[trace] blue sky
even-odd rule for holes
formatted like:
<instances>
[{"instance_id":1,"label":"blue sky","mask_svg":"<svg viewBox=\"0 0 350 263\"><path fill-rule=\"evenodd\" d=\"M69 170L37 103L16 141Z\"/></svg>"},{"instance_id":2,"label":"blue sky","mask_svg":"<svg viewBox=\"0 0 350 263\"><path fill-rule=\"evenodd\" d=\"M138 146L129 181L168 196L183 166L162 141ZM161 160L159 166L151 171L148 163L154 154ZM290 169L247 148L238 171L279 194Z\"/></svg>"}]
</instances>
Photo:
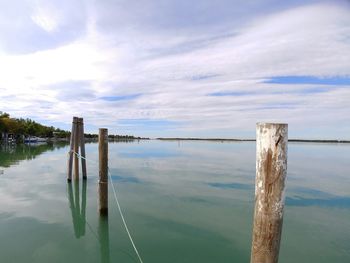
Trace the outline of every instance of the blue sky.
<instances>
[{"instance_id":1,"label":"blue sky","mask_svg":"<svg viewBox=\"0 0 350 263\"><path fill-rule=\"evenodd\" d=\"M86 0L78 1L18 0L8 1L0 0L0 110L5 111L16 117L30 117L46 124L68 129L73 115L84 117L87 132L97 132L98 127L106 127L113 133L155 137L201 137L254 138L256 122L288 122L290 138L329 138L350 139L350 1L252 0L248 1L228 0L202 0L194 2L183 0L114 0L100 1Z\"/></svg>"}]
</instances>

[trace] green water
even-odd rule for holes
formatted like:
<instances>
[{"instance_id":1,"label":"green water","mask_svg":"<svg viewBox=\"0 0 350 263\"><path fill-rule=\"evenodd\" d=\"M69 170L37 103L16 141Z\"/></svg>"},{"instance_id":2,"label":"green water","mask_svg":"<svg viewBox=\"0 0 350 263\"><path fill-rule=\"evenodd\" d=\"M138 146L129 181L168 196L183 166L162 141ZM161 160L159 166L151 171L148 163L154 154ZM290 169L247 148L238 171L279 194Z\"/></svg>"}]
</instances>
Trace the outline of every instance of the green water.
<instances>
[{"instance_id":1,"label":"green water","mask_svg":"<svg viewBox=\"0 0 350 263\"><path fill-rule=\"evenodd\" d=\"M132 143L109 143L109 160L113 181L118 190L120 202L134 240L145 263L206 262L249 262L253 209L255 166L255 142L240 143L190 142L141 141ZM97 211L97 144L87 144L88 170L88 179L86 183L68 185L66 181L66 165L68 145L19 146L15 148L0 148L0 263L25 262L138 262L123 226L110 187L108 220L99 218ZM286 203L280 257L280 262L289 263L295 262L318 263L327 262L350 263L350 145L330 144L302 144L290 143L289 150Z\"/></svg>"}]
</instances>

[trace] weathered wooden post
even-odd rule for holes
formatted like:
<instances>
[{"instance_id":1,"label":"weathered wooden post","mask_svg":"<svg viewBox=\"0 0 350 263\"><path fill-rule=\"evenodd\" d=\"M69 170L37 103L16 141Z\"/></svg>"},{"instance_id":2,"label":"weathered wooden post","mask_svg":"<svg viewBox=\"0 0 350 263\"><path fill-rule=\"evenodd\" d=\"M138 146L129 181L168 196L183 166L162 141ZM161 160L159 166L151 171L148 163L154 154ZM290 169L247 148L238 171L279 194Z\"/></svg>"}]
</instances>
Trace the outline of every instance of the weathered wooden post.
<instances>
[{"instance_id":1,"label":"weathered wooden post","mask_svg":"<svg viewBox=\"0 0 350 263\"><path fill-rule=\"evenodd\" d=\"M103 128L99 129L99 209L100 215L107 215L108 213L108 131L109 130Z\"/></svg>"},{"instance_id":2,"label":"weathered wooden post","mask_svg":"<svg viewBox=\"0 0 350 263\"><path fill-rule=\"evenodd\" d=\"M86 161L85 145L84 130L84 125L83 118L79 118L79 129L80 135L79 133L80 142L79 140L80 146L81 155L82 173L83 179L87 179Z\"/></svg>"},{"instance_id":3,"label":"weathered wooden post","mask_svg":"<svg viewBox=\"0 0 350 263\"><path fill-rule=\"evenodd\" d=\"M70 139L70 148L68 162L68 169L67 178L68 182L70 182L72 178L72 171L73 159L74 141L75 136L76 124L78 120L78 118L77 117L73 117L72 126L71 134Z\"/></svg>"},{"instance_id":4,"label":"weathered wooden post","mask_svg":"<svg viewBox=\"0 0 350 263\"><path fill-rule=\"evenodd\" d=\"M256 129L257 142L256 155L256 170L255 193L255 206L251 256L251 263L277 263L278 259L282 229L283 217L285 180L287 172L287 156L288 134L288 124L258 123Z\"/></svg>"},{"instance_id":5,"label":"weathered wooden post","mask_svg":"<svg viewBox=\"0 0 350 263\"><path fill-rule=\"evenodd\" d=\"M79 158L77 154L79 153L79 143L80 131L79 122L79 118L76 117L75 127L74 138L74 148L73 146L74 154L74 178L75 180L79 180Z\"/></svg>"}]
</instances>

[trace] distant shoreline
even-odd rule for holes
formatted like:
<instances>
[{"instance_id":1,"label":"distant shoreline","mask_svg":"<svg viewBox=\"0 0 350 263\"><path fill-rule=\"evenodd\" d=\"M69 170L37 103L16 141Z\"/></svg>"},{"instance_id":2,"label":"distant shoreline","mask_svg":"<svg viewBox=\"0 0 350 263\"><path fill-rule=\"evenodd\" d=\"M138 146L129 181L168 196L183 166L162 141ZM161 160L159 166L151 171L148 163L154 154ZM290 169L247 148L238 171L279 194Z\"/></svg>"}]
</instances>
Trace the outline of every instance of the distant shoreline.
<instances>
[{"instance_id":1,"label":"distant shoreline","mask_svg":"<svg viewBox=\"0 0 350 263\"><path fill-rule=\"evenodd\" d=\"M231 142L254 142L257 140L255 139L233 139L213 138L156 138L156 140L171 141L202 141ZM302 139L289 139L288 142L295 142L314 143L350 143L350 140L328 140Z\"/></svg>"}]
</instances>

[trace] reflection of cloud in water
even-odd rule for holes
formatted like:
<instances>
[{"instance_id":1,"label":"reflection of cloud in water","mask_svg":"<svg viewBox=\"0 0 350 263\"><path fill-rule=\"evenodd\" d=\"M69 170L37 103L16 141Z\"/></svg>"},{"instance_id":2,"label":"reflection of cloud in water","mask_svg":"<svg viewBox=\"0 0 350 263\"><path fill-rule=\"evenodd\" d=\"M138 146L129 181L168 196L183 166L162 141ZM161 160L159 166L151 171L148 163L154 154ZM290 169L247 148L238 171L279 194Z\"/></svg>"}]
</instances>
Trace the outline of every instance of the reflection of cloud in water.
<instances>
[{"instance_id":1,"label":"reflection of cloud in water","mask_svg":"<svg viewBox=\"0 0 350 263\"><path fill-rule=\"evenodd\" d=\"M209 186L222 189L234 189L245 190L249 190L254 188L254 185L243 184L239 183L208 183Z\"/></svg>"},{"instance_id":2,"label":"reflection of cloud in water","mask_svg":"<svg viewBox=\"0 0 350 263\"><path fill-rule=\"evenodd\" d=\"M16 214L14 212L8 213L10 212L2 212L4 213L0 213L0 220L7 219L12 217Z\"/></svg>"},{"instance_id":3,"label":"reflection of cloud in water","mask_svg":"<svg viewBox=\"0 0 350 263\"><path fill-rule=\"evenodd\" d=\"M215 240L227 244L228 240L224 237L216 232L201 227L183 223L177 221L165 220L158 218L152 217L148 217L144 216L145 223L148 227L157 229L157 231L162 232L171 232L178 237L183 236L189 239L208 240L211 238L215 238Z\"/></svg>"},{"instance_id":4,"label":"reflection of cloud in water","mask_svg":"<svg viewBox=\"0 0 350 263\"><path fill-rule=\"evenodd\" d=\"M215 201L212 199L208 198L194 197L182 197L179 199L183 202L188 203L186 202L193 203L207 205L217 205L223 203L219 201L220 200Z\"/></svg>"},{"instance_id":5,"label":"reflection of cloud in water","mask_svg":"<svg viewBox=\"0 0 350 263\"><path fill-rule=\"evenodd\" d=\"M122 176L112 175L111 177L113 181L117 181L121 183L139 183L141 182L138 178L134 177Z\"/></svg>"},{"instance_id":6,"label":"reflection of cloud in water","mask_svg":"<svg viewBox=\"0 0 350 263\"><path fill-rule=\"evenodd\" d=\"M335 196L329 193L315 189L308 188L302 187L295 187L290 189L292 193L303 194L312 195L310 196L315 197L330 198L335 197Z\"/></svg>"},{"instance_id":7,"label":"reflection of cloud in water","mask_svg":"<svg viewBox=\"0 0 350 263\"><path fill-rule=\"evenodd\" d=\"M178 152L171 150L173 151L162 149L151 149L153 150L141 151L134 151L136 152L130 151L122 151L118 154L122 157L127 158L163 158L178 157L182 155L182 154Z\"/></svg>"},{"instance_id":8,"label":"reflection of cloud in water","mask_svg":"<svg viewBox=\"0 0 350 263\"><path fill-rule=\"evenodd\" d=\"M138 177L134 176L134 173L129 171L126 169L110 168L110 171L112 180L121 183L142 183L142 182Z\"/></svg>"},{"instance_id":9,"label":"reflection of cloud in water","mask_svg":"<svg viewBox=\"0 0 350 263\"><path fill-rule=\"evenodd\" d=\"M67 254L70 254L72 251L68 249L62 241L70 238L69 234L62 225L46 223L32 218L23 217L21 218L14 218L10 220L3 220L1 223L1 234L0 245L2 253L1 254L1 262L23 262L23 258L30 262L44 262L41 259L45 258L45 249L50 242L51 248L50 250L50 258L54 258L56 262L62 262L66 261ZM50 239L47 237L55 237L60 239ZM3 253L6 251L13 251L13 253ZM13 248L17 248L15 253ZM36 256L36 260L32 258Z\"/></svg>"},{"instance_id":10,"label":"reflection of cloud in water","mask_svg":"<svg viewBox=\"0 0 350 263\"><path fill-rule=\"evenodd\" d=\"M291 206L314 206L329 207L333 207L350 208L350 197L338 197L327 199L317 199L309 198L297 197L293 198L287 197L286 200L286 205Z\"/></svg>"},{"instance_id":11,"label":"reflection of cloud in water","mask_svg":"<svg viewBox=\"0 0 350 263\"><path fill-rule=\"evenodd\" d=\"M286 205L291 206L310 206L333 207L350 208L350 197L334 195L320 190L302 187L294 187L289 190L291 193L292 197L286 196Z\"/></svg>"},{"instance_id":12,"label":"reflection of cloud in water","mask_svg":"<svg viewBox=\"0 0 350 263\"><path fill-rule=\"evenodd\" d=\"M183 201L188 202L203 203L210 203L211 201L207 199L196 197L184 197L180 199Z\"/></svg>"},{"instance_id":13,"label":"reflection of cloud in water","mask_svg":"<svg viewBox=\"0 0 350 263\"><path fill-rule=\"evenodd\" d=\"M228 262L227 258L235 258L237 262L245 262L248 260L246 251L242 250L235 242L207 226L201 227L199 223L194 225L189 223L177 221L169 219L165 219L142 215L138 215L147 227L149 240L152 240L152 246L157 248L157 255L159 259L157 262L166 262L166 258L172 255L171 262L184 262L184 258L188 262ZM193 253L193 251L200 251L200 253ZM189 246L184 246L185 243Z\"/></svg>"}]
</instances>

